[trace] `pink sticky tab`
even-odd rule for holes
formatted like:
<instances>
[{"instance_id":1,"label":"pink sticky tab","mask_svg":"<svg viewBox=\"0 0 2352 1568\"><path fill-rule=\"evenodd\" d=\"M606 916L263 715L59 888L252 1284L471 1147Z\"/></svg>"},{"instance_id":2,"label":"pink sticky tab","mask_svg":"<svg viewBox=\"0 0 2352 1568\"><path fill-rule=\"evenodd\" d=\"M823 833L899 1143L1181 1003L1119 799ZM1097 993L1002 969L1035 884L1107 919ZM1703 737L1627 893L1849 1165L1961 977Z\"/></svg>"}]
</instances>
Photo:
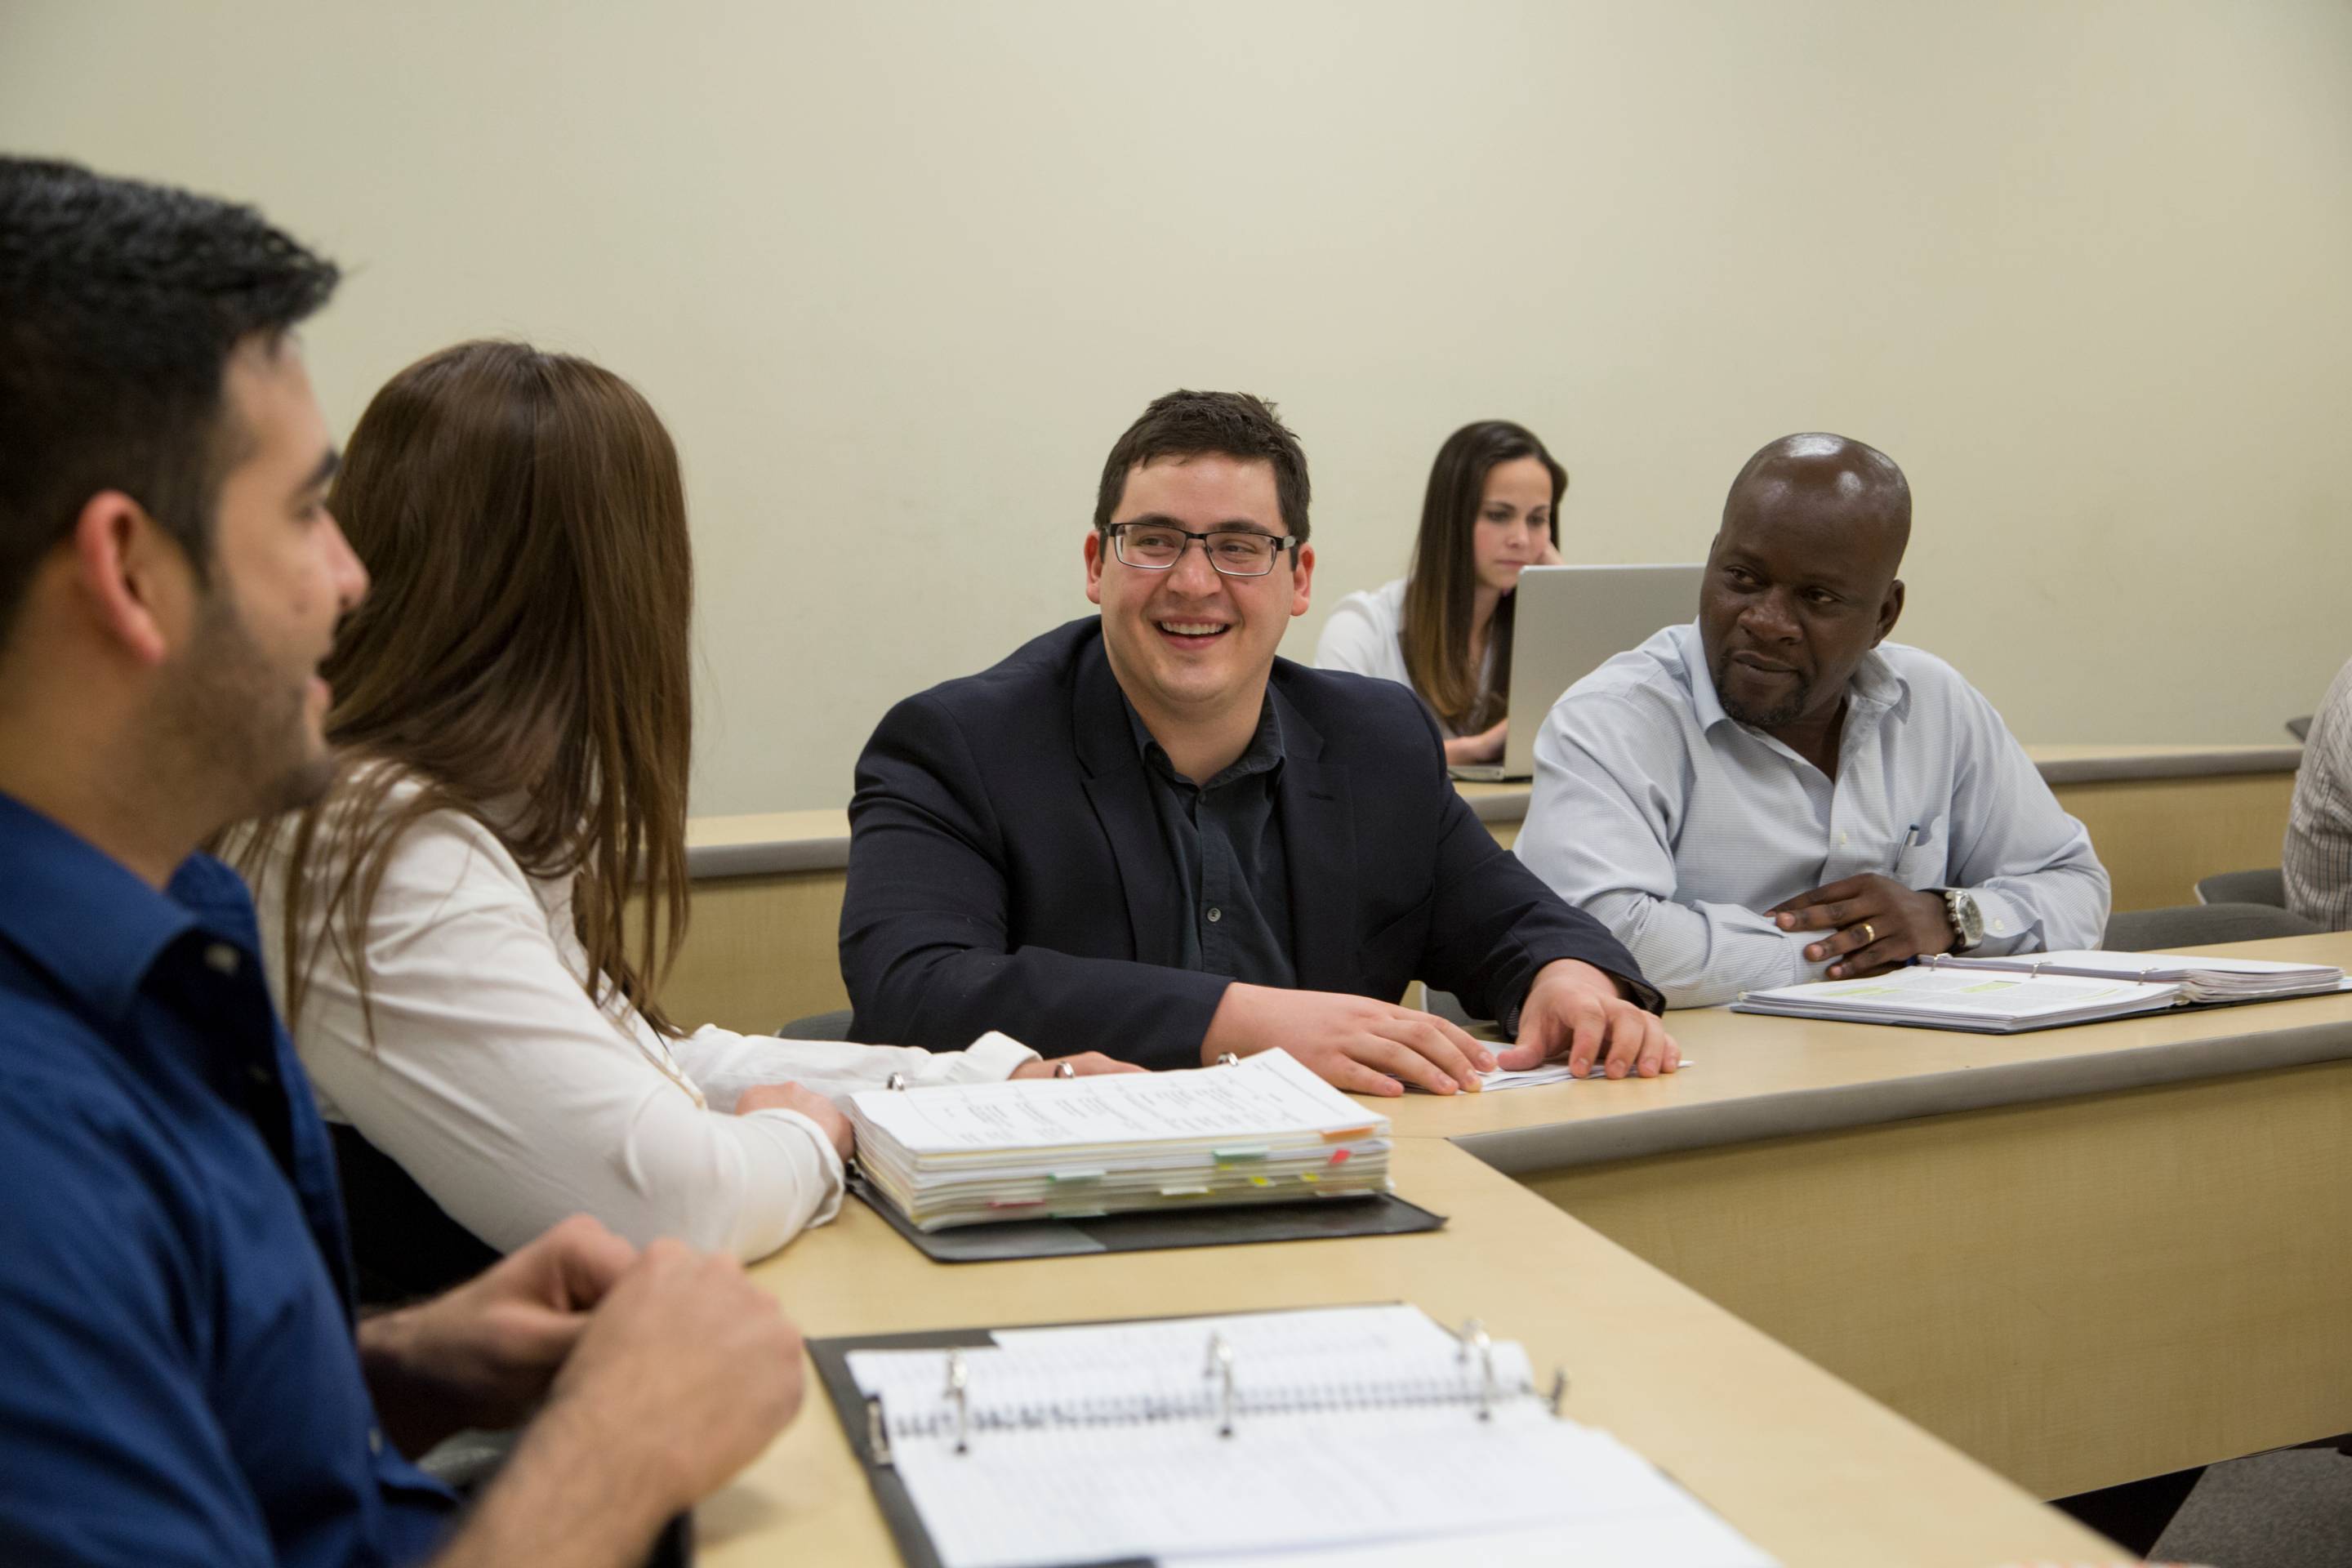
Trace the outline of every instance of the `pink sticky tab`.
<instances>
[{"instance_id":1,"label":"pink sticky tab","mask_svg":"<svg viewBox=\"0 0 2352 1568\"><path fill-rule=\"evenodd\" d=\"M1329 1163L1336 1164L1343 1163L1351 1157L1352 1151L1343 1148L1335 1151L1330 1157Z\"/></svg>"}]
</instances>

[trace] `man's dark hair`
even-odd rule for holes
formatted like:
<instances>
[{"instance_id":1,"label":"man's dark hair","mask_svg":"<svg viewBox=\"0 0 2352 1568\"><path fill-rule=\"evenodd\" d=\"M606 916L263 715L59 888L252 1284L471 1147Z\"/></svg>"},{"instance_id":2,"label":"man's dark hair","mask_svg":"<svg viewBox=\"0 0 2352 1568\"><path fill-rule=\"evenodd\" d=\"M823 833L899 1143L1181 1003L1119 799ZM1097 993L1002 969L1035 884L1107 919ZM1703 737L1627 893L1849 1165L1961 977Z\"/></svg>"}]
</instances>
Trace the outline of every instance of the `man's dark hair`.
<instances>
[{"instance_id":1,"label":"man's dark hair","mask_svg":"<svg viewBox=\"0 0 2352 1568\"><path fill-rule=\"evenodd\" d=\"M1176 391L1157 397L1112 447L1098 487L1095 525L1098 532L1109 528L1130 471L1137 465L1160 458L1217 455L1245 461L1264 460L1271 463L1282 521L1290 538L1303 543L1307 539L1310 490L1305 456L1296 435L1281 422L1274 404L1248 394Z\"/></svg>"},{"instance_id":2,"label":"man's dark hair","mask_svg":"<svg viewBox=\"0 0 2352 1568\"><path fill-rule=\"evenodd\" d=\"M139 501L184 548L200 577L208 563L219 486L236 458L240 437L224 411L226 362L237 344L257 333L271 340L319 310L337 285L339 270L265 222L254 209L163 187L102 176L65 163L0 158L0 643L4 645L37 563L65 537L90 496L116 489Z\"/></svg>"}]
</instances>

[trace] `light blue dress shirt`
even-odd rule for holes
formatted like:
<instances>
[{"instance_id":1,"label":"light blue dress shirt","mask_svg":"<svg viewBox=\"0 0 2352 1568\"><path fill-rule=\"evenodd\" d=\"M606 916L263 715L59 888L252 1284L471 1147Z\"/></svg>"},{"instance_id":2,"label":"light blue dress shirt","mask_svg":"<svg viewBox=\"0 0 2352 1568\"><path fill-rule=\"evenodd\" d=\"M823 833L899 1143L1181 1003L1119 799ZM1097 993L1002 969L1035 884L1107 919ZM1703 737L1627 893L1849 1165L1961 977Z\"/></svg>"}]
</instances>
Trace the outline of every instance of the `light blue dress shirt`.
<instances>
[{"instance_id":1,"label":"light blue dress shirt","mask_svg":"<svg viewBox=\"0 0 2352 1568\"><path fill-rule=\"evenodd\" d=\"M1980 954L2097 947L2109 910L2109 881L2081 824L2065 814L1991 705L1940 658L1890 642L1866 655L1853 677L1835 781L1783 743L1726 715L1707 671L1696 624L1668 627L1577 683L1553 707L1536 742L1533 797L1515 852L1564 899L1604 921L1675 1006L1733 1001L1742 991L1822 978L1801 951L1821 933L1781 931L1763 911L1795 895L1853 875L1879 872L1916 889L1969 889L1986 921Z\"/></svg>"}]
</instances>

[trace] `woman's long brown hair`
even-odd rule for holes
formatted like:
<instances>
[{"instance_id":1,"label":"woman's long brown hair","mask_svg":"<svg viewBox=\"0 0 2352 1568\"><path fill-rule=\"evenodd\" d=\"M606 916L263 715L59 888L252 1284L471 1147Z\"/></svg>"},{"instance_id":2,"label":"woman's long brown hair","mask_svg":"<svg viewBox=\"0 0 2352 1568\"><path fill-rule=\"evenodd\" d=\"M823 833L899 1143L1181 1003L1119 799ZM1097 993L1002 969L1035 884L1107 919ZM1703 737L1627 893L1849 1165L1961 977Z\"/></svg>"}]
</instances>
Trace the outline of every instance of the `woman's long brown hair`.
<instances>
[{"instance_id":1,"label":"woman's long brown hair","mask_svg":"<svg viewBox=\"0 0 2352 1568\"><path fill-rule=\"evenodd\" d=\"M1497 464L1527 457L1538 458L1552 476L1551 536L1558 542L1559 506L1568 486L1567 473L1530 431L1510 421L1486 420L1458 429L1441 447L1431 472L1404 599L1402 637L1407 671L1415 689L1456 734L1474 734L1489 727L1507 713L1514 596L1504 597L1487 631L1495 680L1484 693L1469 651L1476 576L1472 545L1488 471Z\"/></svg>"},{"instance_id":2,"label":"woman's long brown hair","mask_svg":"<svg viewBox=\"0 0 2352 1568\"><path fill-rule=\"evenodd\" d=\"M286 1015L296 1019L319 952L300 941L322 900L320 931L356 978L364 1015L369 1004L363 933L391 853L404 830L433 811L457 810L479 819L535 878L575 877L574 916L599 1006L616 991L664 1033L677 1035L654 994L686 927L685 821L691 737L690 632L692 568L681 479L673 443L647 402L625 380L590 363L512 342L472 342L436 353L401 372L373 399L353 432L328 503L373 580L323 669L335 689L326 731L337 752L337 784L315 805L264 826L243 859L250 876L279 834L291 835L285 870ZM631 941L626 902L642 894L639 928ZM389 797L405 781L421 788L394 807Z\"/></svg>"}]
</instances>

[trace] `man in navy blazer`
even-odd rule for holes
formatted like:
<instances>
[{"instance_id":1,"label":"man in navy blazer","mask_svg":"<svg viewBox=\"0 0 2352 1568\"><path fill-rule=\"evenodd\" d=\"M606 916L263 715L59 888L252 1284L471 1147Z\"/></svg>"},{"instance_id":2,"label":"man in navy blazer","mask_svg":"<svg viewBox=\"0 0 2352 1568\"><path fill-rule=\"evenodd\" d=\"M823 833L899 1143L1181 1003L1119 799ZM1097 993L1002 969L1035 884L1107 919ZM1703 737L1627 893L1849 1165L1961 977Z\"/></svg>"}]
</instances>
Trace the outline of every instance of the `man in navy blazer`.
<instances>
[{"instance_id":1,"label":"man in navy blazer","mask_svg":"<svg viewBox=\"0 0 2352 1568\"><path fill-rule=\"evenodd\" d=\"M1243 395L1178 392L1157 400L1110 452L1084 552L1088 594L1102 614L1038 637L996 667L904 700L884 718L859 761L841 953L858 1038L955 1049L992 1027L1056 1053L1092 1048L1153 1068L1188 1067L1281 1046L1341 1089L1378 1094L1475 1088L1496 1055L1446 1021L1393 1004L1413 978L1458 993L1470 1009L1517 1028L1507 1068L1567 1055L1578 1075L1671 1072L1679 1055L1655 1017L1660 997L1607 929L1559 899L1495 842L1450 784L1436 728L1407 688L1276 658L1285 625L1307 608L1312 569L1304 453L1267 404Z\"/></svg>"}]
</instances>

